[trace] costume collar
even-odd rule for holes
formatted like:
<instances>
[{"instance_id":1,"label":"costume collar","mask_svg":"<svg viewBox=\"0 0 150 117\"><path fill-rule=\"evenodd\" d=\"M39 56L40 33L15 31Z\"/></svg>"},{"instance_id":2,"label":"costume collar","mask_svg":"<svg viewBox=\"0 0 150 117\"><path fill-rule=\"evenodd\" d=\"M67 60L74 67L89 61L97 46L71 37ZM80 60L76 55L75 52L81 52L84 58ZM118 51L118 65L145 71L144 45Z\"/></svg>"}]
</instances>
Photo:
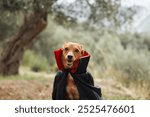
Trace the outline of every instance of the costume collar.
<instances>
[{"instance_id":1,"label":"costume collar","mask_svg":"<svg viewBox=\"0 0 150 117\"><path fill-rule=\"evenodd\" d=\"M73 69L70 70L72 74L73 73L79 73L77 74L81 73L85 73L87 68L90 57L90 54L88 52L84 51L84 55L78 60L80 61L76 61L73 66ZM63 51L61 47L60 49L55 50L54 53L57 66L60 71L64 71L65 69L64 70L63 65L61 60L62 52Z\"/></svg>"}]
</instances>

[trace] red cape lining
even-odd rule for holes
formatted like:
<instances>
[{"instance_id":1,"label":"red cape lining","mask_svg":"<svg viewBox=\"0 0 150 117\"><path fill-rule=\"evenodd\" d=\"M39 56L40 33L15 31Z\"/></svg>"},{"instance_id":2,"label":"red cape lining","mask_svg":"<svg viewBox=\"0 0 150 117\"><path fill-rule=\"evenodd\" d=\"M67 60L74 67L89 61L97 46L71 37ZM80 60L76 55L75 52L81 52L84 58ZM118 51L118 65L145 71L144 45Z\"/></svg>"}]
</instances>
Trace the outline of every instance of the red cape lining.
<instances>
[{"instance_id":1,"label":"red cape lining","mask_svg":"<svg viewBox=\"0 0 150 117\"><path fill-rule=\"evenodd\" d=\"M63 71L64 68L63 67L62 60L61 62L62 50L63 52L62 48L55 50L54 53L57 66L59 70ZM79 59L85 58L90 56L90 54L88 52L84 51L84 55ZM75 71L76 70L72 71L75 72Z\"/></svg>"}]
</instances>

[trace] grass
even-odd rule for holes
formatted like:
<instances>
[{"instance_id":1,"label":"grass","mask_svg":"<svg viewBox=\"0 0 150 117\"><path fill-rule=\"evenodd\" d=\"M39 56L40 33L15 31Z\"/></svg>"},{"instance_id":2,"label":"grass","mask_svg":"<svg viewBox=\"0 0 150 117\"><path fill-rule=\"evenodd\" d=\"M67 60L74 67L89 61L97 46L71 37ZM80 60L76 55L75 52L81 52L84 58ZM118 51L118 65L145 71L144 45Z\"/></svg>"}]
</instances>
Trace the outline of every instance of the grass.
<instances>
[{"instance_id":1,"label":"grass","mask_svg":"<svg viewBox=\"0 0 150 117\"><path fill-rule=\"evenodd\" d=\"M37 79L37 77L24 75L23 76L19 75L14 75L16 76L12 75L14 76L0 76L0 80L33 80Z\"/></svg>"},{"instance_id":2,"label":"grass","mask_svg":"<svg viewBox=\"0 0 150 117\"><path fill-rule=\"evenodd\" d=\"M0 81L4 81L11 80L15 81L18 80L23 80L30 81L31 80L38 81L42 83L43 82L52 81L53 83L53 79L51 77L47 78L39 76L31 75L17 75L13 76L0 76Z\"/></svg>"},{"instance_id":3,"label":"grass","mask_svg":"<svg viewBox=\"0 0 150 117\"><path fill-rule=\"evenodd\" d=\"M136 100L136 99L130 96L126 95L118 95L114 96L104 95L104 100ZM105 97L106 97L106 98L105 99ZM138 99L138 98L137 97L137 99Z\"/></svg>"},{"instance_id":4,"label":"grass","mask_svg":"<svg viewBox=\"0 0 150 117\"><path fill-rule=\"evenodd\" d=\"M149 93L150 85L150 81L148 77L150 77L146 74L141 75L141 77L138 77L138 75L139 74L141 74L137 72L136 76L137 76L136 78L135 76L131 76L134 74L129 74L125 73L120 70L117 70L113 68L109 68L111 69L107 70L107 77L112 77L122 84L125 87L131 90L133 94L136 94L137 99L150 99L150 91Z\"/></svg>"},{"instance_id":5,"label":"grass","mask_svg":"<svg viewBox=\"0 0 150 117\"><path fill-rule=\"evenodd\" d=\"M0 76L0 80L15 80L13 81L18 80L32 80L41 81L39 82L47 81L48 80L53 81L54 75L55 74L51 74L43 71L38 72L30 71L32 70L28 67L20 66L19 70L19 74L18 75L4 76Z\"/></svg>"}]
</instances>

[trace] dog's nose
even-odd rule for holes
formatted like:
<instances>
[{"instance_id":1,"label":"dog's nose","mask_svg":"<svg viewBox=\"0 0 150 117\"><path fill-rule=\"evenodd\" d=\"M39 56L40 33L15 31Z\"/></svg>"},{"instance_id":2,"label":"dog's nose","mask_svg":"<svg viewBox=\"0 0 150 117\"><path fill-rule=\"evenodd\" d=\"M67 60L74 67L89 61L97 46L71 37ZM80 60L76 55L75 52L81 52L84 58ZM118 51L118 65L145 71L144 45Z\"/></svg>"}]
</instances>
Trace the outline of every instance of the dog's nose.
<instances>
[{"instance_id":1,"label":"dog's nose","mask_svg":"<svg viewBox=\"0 0 150 117\"><path fill-rule=\"evenodd\" d=\"M73 58L73 56L72 55L68 55L67 57L69 60Z\"/></svg>"}]
</instances>

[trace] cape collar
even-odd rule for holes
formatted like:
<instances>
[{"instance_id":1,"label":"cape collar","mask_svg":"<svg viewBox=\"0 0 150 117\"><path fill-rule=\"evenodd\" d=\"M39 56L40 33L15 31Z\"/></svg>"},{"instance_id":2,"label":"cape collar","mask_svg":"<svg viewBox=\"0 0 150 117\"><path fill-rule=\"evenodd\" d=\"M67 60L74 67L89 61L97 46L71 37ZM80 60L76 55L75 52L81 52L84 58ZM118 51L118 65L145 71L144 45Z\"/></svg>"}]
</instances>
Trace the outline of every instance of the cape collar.
<instances>
[{"instance_id":1,"label":"cape collar","mask_svg":"<svg viewBox=\"0 0 150 117\"><path fill-rule=\"evenodd\" d=\"M78 60L80 61L75 62L73 66L74 66L73 69L68 70L72 73L79 73L77 74L81 73L85 73L87 68L90 57L90 54L88 52L84 51L84 55ZM63 67L61 59L63 49L62 51L62 48L59 49L55 50L54 53L57 66L60 71L65 71L65 69Z\"/></svg>"}]
</instances>

